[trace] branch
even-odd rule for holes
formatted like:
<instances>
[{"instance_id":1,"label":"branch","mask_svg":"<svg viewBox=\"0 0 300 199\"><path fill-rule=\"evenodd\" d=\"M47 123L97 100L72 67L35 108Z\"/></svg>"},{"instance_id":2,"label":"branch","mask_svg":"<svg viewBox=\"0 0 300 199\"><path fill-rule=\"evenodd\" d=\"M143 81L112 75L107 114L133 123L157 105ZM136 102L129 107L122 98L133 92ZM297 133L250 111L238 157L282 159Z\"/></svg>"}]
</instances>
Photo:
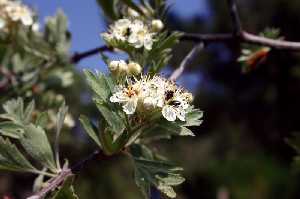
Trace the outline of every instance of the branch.
<instances>
[{"instance_id":1,"label":"branch","mask_svg":"<svg viewBox=\"0 0 300 199\"><path fill-rule=\"evenodd\" d=\"M182 35L180 39L182 41L186 41L201 42L205 44L213 42L223 42L221 43L227 42L231 42L235 40L235 37L230 33L223 33L211 34L207 34L189 33L183 33L183 37Z\"/></svg>"},{"instance_id":2,"label":"branch","mask_svg":"<svg viewBox=\"0 0 300 199\"><path fill-rule=\"evenodd\" d=\"M300 42L285 41L281 40L272 39L256 35L243 31L241 36L243 41L247 43L261 45L270 47L274 49L281 50L292 50L299 51L300 49Z\"/></svg>"},{"instance_id":3,"label":"branch","mask_svg":"<svg viewBox=\"0 0 300 199\"><path fill-rule=\"evenodd\" d=\"M192 61L198 54L203 48L205 44L201 43L197 45L196 45L183 60L180 65L179 68L176 69L169 78L172 81L176 81L177 78L180 77L187 65L189 65Z\"/></svg>"},{"instance_id":4,"label":"branch","mask_svg":"<svg viewBox=\"0 0 300 199\"><path fill-rule=\"evenodd\" d=\"M278 39L272 39L257 35L244 31L242 31L240 35L237 36L230 33L205 34L191 33L183 33L183 36L179 39L182 41L203 42L204 44L220 42L223 43L233 43L231 42L245 43L264 46L279 50L287 50L300 51L300 42L286 41Z\"/></svg>"},{"instance_id":5,"label":"branch","mask_svg":"<svg viewBox=\"0 0 300 199\"><path fill-rule=\"evenodd\" d=\"M96 150L84 159L80 161L70 168L68 168L64 167L61 172L57 176L53 178L49 181L47 186L38 192L31 196L26 199L41 199L45 197L48 193L54 190L58 187L69 177L75 174L79 173L79 172L89 161L93 160L98 156L103 157L101 158L105 158L109 157L107 156L103 153L100 151Z\"/></svg>"},{"instance_id":6,"label":"branch","mask_svg":"<svg viewBox=\"0 0 300 199\"><path fill-rule=\"evenodd\" d=\"M242 27L240 18L238 12L236 0L227 0L227 1L229 8L232 21L234 30L234 35L238 36L239 35L241 34L243 30Z\"/></svg>"},{"instance_id":7,"label":"branch","mask_svg":"<svg viewBox=\"0 0 300 199\"><path fill-rule=\"evenodd\" d=\"M83 59L97 54L101 52L109 51L113 51L113 48L109 47L105 45L99 47L80 53L75 53L71 58L71 63L74 63L75 64L79 62Z\"/></svg>"}]
</instances>

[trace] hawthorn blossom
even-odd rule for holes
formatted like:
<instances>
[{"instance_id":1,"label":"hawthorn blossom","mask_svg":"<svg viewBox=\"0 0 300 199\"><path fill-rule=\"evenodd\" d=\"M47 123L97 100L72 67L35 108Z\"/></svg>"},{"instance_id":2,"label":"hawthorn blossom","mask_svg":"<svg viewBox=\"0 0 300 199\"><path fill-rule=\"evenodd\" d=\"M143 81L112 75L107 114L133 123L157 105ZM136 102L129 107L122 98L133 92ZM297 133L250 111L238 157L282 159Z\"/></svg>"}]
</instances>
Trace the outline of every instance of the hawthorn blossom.
<instances>
[{"instance_id":1,"label":"hawthorn blossom","mask_svg":"<svg viewBox=\"0 0 300 199\"><path fill-rule=\"evenodd\" d=\"M185 121L185 116L188 108L189 108L192 98L192 94L177 86L175 83L158 76L155 76L151 78L147 76L142 76L139 80L135 79L133 81L127 80L127 85L119 85L117 91L111 96L110 101L114 103L118 103L122 105L123 110L126 114L131 115L136 112L154 109L160 110L163 117L169 121L176 121L176 119L183 121Z\"/></svg>"},{"instance_id":2,"label":"hawthorn blossom","mask_svg":"<svg viewBox=\"0 0 300 199\"><path fill-rule=\"evenodd\" d=\"M114 24L110 25L109 30L106 32L101 34L101 35L105 41L112 45L115 41L124 43L139 49L143 47L147 50L151 50L154 42L156 33L160 30L157 29L163 28L163 23L159 20L154 20L153 24L149 24L146 22L139 19L131 19L123 18L125 19L120 19L115 22Z\"/></svg>"},{"instance_id":3,"label":"hawthorn blossom","mask_svg":"<svg viewBox=\"0 0 300 199\"><path fill-rule=\"evenodd\" d=\"M131 33L128 39L128 42L132 44L135 48L140 48L144 46L146 48L144 49L150 50L152 49L153 41L153 35L154 37L155 33L150 32L148 27L140 20L134 20L130 26Z\"/></svg>"},{"instance_id":4,"label":"hawthorn blossom","mask_svg":"<svg viewBox=\"0 0 300 199\"><path fill-rule=\"evenodd\" d=\"M131 85L130 83L127 87L121 86L120 86L116 89L117 91L110 97L110 101L114 103L118 103L122 104L123 111L127 114L130 115L134 113L136 109L138 101L139 95L138 97L139 91L139 87L135 86L137 85Z\"/></svg>"},{"instance_id":5,"label":"hawthorn blossom","mask_svg":"<svg viewBox=\"0 0 300 199\"><path fill-rule=\"evenodd\" d=\"M14 23L19 22L25 26L29 26L33 25L34 21L33 18L34 14L31 9L30 9L25 5L18 1L2 0L0 0L0 29L2 29L6 27L8 23Z\"/></svg>"}]
</instances>

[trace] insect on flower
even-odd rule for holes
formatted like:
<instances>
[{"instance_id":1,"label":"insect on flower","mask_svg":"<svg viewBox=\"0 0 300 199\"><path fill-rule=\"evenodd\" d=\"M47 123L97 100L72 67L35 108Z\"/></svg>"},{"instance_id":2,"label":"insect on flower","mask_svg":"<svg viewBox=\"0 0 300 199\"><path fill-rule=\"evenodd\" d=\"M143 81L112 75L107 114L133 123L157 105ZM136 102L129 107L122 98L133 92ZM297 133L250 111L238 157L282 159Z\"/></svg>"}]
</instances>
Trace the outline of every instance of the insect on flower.
<instances>
[{"instance_id":1,"label":"insect on flower","mask_svg":"<svg viewBox=\"0 0 300 199\"><path fill-rule=\"evenodd\" d=\"M175 121L177 118L182 121L185 121L186 112L190 104L192 98L190 93L187 92L181 88L177 87L174 83L168 80L158 76L151 78L147 76L142 76L141 79L133 81L127 80L128 84L127 86L123 85L119 85L120 89L111 96L110 101L114 103L119 103L123 106L123 111L128 114L133 114L136 112L142 112L146 110L153 109L157 109L161 111L163 117L169 121Z\"/></svg>"}]
</instances>

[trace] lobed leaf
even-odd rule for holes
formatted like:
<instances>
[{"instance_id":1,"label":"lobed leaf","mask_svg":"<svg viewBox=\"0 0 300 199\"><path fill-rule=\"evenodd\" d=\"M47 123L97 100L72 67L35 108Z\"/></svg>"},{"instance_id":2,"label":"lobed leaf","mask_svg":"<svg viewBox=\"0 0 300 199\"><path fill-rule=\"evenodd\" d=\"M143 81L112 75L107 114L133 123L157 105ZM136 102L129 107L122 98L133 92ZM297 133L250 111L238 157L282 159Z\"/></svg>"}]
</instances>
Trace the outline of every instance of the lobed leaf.
<instances>
[{"instance_id":1,"label":"lobed leaf","mask_svg":"<svg viewBox=\"0 0 300 199\"><path fill-rule=\"evenodd\" d=\"M92 125L91 124L89 120L86 116L82 115L81 115L79 119L82 125L86 132L96 143L100 148L102 148L99 138L97 134L94 130Z\"/></svg>"},{"instance_id":2,"label":"lobed leaf","mask_svg":"<svg viewBox=\"0 0 300 199\"><path fill-rule=\"evenodd\" d=\"M13 138L18 139L22 137L24 133L23 126L16 123L9 121L5 121L7 122L1 122L0 125L0 134L4 135L2 136L7 136Z\"/></svg>"},{"instance_id":3,"label":"lobed leaf","mask_svg":"<svg viewBox=\"0 0 300 199\"><path fill-rule=\"evenodd\" d=\"M15 171L19 171L19 172L32 170L36 170L31 164L22 154L16 147L14 144L12 144L7 138L6 140L1 137L0 138L0 169L4 170Z\"/></svg>"},{"instance_id":4,"label":"lobed leaf","mask_svg":"<svg viewBox=\"0 0 300 199\"><path fill-rule=\"evenodd\" d=\"M56 168L52 150L45 132L42 128L38 126L34 126L33 124L29 124L24 127L25 132L23 136L20 140L20 141L22 145L28 153L31 156L37 161L54 172L56 171Z\"/></svg>"},{"instance_id":5,"label":"lobed leaf","mask_svg":"<svg viewBox=\"0 0 300 199\"><path fill-rule=\"evenodd\" d=\"M175 198L176 194L172 186L176 186L184 182L185 179L181 176L179 172L182 171L182 168L174 166L168 162L161 160L154 159L149 156L149 151L147 148L139 145L132 145L135 146L130 149L134 157L135 169L135 179L137 186L141 189L143 194L144 194L145 198L150 198L150 194L151 186L154 186L169 197L171 198ZM150 159L146 159L142 154L148 154L147 157ZM146 149L145 153L141 152ZM140 154L137 157L136 154ZM135 151L139 151L138 153Z\"/></svg>"}]
</instances>

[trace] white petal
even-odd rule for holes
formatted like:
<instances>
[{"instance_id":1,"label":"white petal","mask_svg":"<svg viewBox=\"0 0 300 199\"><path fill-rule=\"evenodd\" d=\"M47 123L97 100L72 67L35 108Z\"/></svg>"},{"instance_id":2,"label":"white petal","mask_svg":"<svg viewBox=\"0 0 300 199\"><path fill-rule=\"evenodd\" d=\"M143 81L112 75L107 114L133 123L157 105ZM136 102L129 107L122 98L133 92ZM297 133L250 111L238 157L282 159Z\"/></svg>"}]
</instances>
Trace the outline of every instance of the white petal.
<instances>
[{"instance_id":1,"label":"white petal","mask_svg":"<svg viewBox=\"0 0 300 199\"><path fill-rule=\"evenodd\" d=\"M151 50L152 48L153 42L152 38L149 34L145 36L144 41L144 45L147 50Z\"/></svg>"},{"instance_id":2,"label":"white petal","mask_svg":"<svg viewBox=\"0 0 300 199\"><path fill-rule=\"evenodd\" d=\"M131 34L128 39L128 42L131 43L136 43L138 40L138 38L136 34Z\"/></svg>"},{"instance_id":3,"label":"white petal","mask_svg":"<svg viewBox=\"0 0 300 199\"><path fill-rule=\"evenodd\" d=\"M168 105L167 105L163 107L162 112L163 117L167 119L169 121L175 121L176 119L176 112L173 107L172 107Z\"/></svg>"},{"instance_id":4,"label":"white petal","mask_svg":"<svg viewBox=\"0 0 300 199\"><path fill-rule=\"evenodd\" d=\"M33 20L31 16L27 15L28 16L23 16L21 19L21 20L23 24L23 25L28 26L33 24Z\"/></svg>"},{"instance_id":5,"label":"white petal","mask_svg":"<svg viewBox=\"0 0 300 199\"><path fill-rule=\"evenodd\" d=\"M156 106L156 102L155 99L154 99L150 97L146 97L143 102L146 109L151 109L155 107Z\"/></svg>"},{"instance_id":6,"label":"white petal","mask_svg":"<svg viewBox=\"0 0 300 199\"><path fill-rule=\"evenodd\" d=\"M179 108L175 110L177 110L177 112L176 116L177 116L179 120L184 121L185 121L185 117L186 113L183 109Z\"/></svg>"},{"instance_id":7,"label":"white petal","mask_svg":"<svg viewBox=\"0 0 300 199\"><path fill-rule=\"evenodd\" d=\"M123 109L126 114L130 115L134 113L136 109L137 105L137 100L133 99L131 100L129 100L124 106L123 104Z\"/></svg>"},{"instance_id":8,"label":"white petal","mask_svg":"<svg viewBox=\"0 0 300 199\"><path fill-rule=\"evenodd\" d=\"M127 100L126 96L123 96L125 95L121 92L117 92L119 93L116 93L110 97L110 101L114 103L120 103L128 101Z\"/></svg>"},{"instance_id":9,"label":"white petal","mask_svg":"<svg viewBox=\"0 0 300 199\"><path fill-rule=\"evenodd\" d=\"M0 19L0 29L4 28L6 24L5 20L1 18Z\"/></svg>"}]
</instances>

